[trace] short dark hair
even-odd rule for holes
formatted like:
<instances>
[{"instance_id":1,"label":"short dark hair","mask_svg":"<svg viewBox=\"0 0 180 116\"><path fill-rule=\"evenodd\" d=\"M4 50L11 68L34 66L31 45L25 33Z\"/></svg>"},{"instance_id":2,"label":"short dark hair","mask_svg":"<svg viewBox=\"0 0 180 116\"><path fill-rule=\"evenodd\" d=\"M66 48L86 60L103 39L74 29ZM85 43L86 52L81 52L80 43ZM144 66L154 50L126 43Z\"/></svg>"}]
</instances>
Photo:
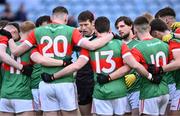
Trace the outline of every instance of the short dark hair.
<instances>
[{"instance_id":1,"label":"short dark hair","mask_svg":"<svg viewBox=\"0 0 180 116\"><path fill-rule=\"evenodd\" d=\"M36 27L37 27L41 26L43 22L47 22L50 23L51 21L51 20L50 16L44 15L45 16L41 16L37 19L35 25L36 23Z\"/></svg>"},{"instance_id":2,"label":"short dark hair","mask_svg":"<svg viewBox=\"0 0 180 116\"><path fill-rule=\"evenodd\" d=\"M14 22L10 22L6 25L11 25L15 27L18 31L19 33L20 31L20 27L18 23Z\"/></svg>"},{"instance_id":3,"label":"short dark hair","mask_svg":"<svg viewBox=\"0 0 180 116\"><path fill-rule=\"evenodd\" d=\"M120 21L124 21L125 24L129 26L132 26L133 22L130 18L125 16L122 16L118 18L115 23L115 27L117 28L117 26Z\"/></svg>"},{"instance_id":4,"label":"short dark hair","mask_svg":"<svg viewBox=\"0 0 180 116\"><path fill-rule=\"evenodd\" d=\"M110 28L110 22L108 18L104 16L100 16L102 17L98 17L95 21L95 29L98 30L96 31L100 33L109 32Z\"/></svg>"},{"instance_id":5,"label":"short dark hair","mask_svg":"<svg viewBox=\"0 0 180 116\"><path fill-rule=\"evenodd\" d=\"M57 6L59 7L54 8L52 12L53 14L58 13L63 13L68 14L68 11L65 7L61 6Z\"/></svg>"},{"instance_id":6,"label":"short dark hair","mask_svg":"<svg viewBox=\"0 0 180 116\"><path fill-rule=\"evenodd\" d=\"M143 16L141 16L137 17L134 21L134 25L138 25L149 24L148 20Z\"/></svg>"},{"instance_id":7,"label":"short dark hair","mask_svg":"<svg viewBox=\"0 0 180 116\"><path fill-rule=\"evenodd\" d=\"M78 22L85 21L89 20L90 22L94 21L94 17L93 13L88 10L81 12L78 17Z\"/></svg>"},{"instance_id":8,"label":"short dark hair","mask_svg":"<svg viewBox=\"0 0 180 116\"><path fill-rule=\"evenodd\" d=\"M8 23L10 21L4 20L0 20L0 28L4 28Z\"/></svg>"},{"instance_id":9,"label":"short dark hair","mask_svg":"<svg viewBox=\"0 0 180 116\"><path fill-rule=\"evenodd\" d=\"M170 7L166 7L162 9L161 9L155 14L155 18L163 17L168 16L173 16L175 18L176 17L176 13L175 13L174 9L173 9Z\"/></svg>"},{"instance_id":10,"label":"short dark hair","mask_svg":"<svg viewBox=\"0 0 180 116\"><path fill-rule=\"evenodd\" d=\"M167 29L168 31L168 28L166 24L165 25L165 21L164 23L161 19L156 19L152 20L150 24L151 28L150 34L151 33L154 31L156 31L165 32Z\"/></svg>"}]
</instances>

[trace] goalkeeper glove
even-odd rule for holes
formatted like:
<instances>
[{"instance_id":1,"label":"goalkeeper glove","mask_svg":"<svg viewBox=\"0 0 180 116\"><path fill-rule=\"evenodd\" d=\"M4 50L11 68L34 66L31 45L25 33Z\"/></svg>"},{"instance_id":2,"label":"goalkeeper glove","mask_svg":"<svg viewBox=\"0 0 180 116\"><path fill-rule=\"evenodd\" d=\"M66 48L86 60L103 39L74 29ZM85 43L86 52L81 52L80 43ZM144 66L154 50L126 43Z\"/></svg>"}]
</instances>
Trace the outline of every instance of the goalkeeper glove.
<instances>
[{"instance_id":1,"label":"goalkeeper glove","mask_svg":"<svg viewBox=\"0 0 180 116\"><path fill-rule=\"evenodd\" d=\"M0 32L0 34L7 37L8 39L8 40L12 38L12 36L10 32L5 30L6 29L1 29Z\"/></svg>"},{"instance_id":2,"label":"goalkeeper glove","mask_svg":"<svg viewBox=\"0 0 180 116\"><path fill-rule=\"evenodd\" d=\"M127 74L129 75L125 75L125 82L127 86L128 87L129 87L135 82L136 78L137 77L133 74Z\"/></svg>"},{"instance_id":3,"label":"goalkeeper glove","mask_svg":"<svg viewBox=\"0 0 180 116\"><path fill-rule=\"evenodd\" d=\"M29 64L27 65L23 65L23 69L22 67L21 73L25 75L30 77L33 71L33 66Z\"/></svg>"},{"instance_id":4,"label":"goalkeeper glove","mask_svg":"<svg viewBox=\"0 0 180 116\"><path fill-rule=\"evenodd\" d=\"M160 67L156 67L155 64L148 64L148 72L149 72L154 75L160 75L164 73L163 69L160 65Z\"/></svg>"},{"instance_id":5,"label":"goalkeeper glove","mask_svg":"<svg viewBox=\"0 0 180 116\"><path fill-rule=\"evenodd\" d=\"M174 33L170 33L170 34L165 35L162 37L162 41L167 42L168 43L172 38L176 38L175 37Z\"/></svg>"},{"instance_id":6,"label":"goalkeeper glove","mask_svg":"<svg viewBox=\"0 0 180 116\"><path fill-rule=\"evenodd\" d=\"M178 28L180 27L180 22L176 22L171 25L171 29L174 31Z\"/></svg>"},{"instance_id":7,"label":"goalkeeper glove","mask_svg":"<svg viewBox=\"0 0 180 116\"><path fill-rule=\"evenodd\" d=\"M42 72L41 77L43 81L48 83L53 81L54 80L56 79L54 78L53 74L43 73Z\"/></svg>"},{"instance_id":8,"label":"goalkeeper glove","mask_svg":"<svg viewBox=\"0 0 180 116\"><path fill-rule=\"evenodd\" d=\"M72 61L71 62L72 58L68 56L66 56L63 60L63 65L64 67L69 65L73 62Z\"/></svg>"},{"instance_id":9,"label":"goalkeeper glove","mask_svg":"<svg viewBox=\"0 0 180 116\"><path fill-rule=\"evenodd\" d=\"M101 74L97 74L97 82L100 84L104 84L109 82L110 80L111 82L111 77L108 75L107 75L100 73Z\"/></svg>"},{"instance_id":10,"label":"goalkeeper glove","mask_svg":"<svg viewBox=\"0 0 180 116\"><path fill-rule=\"evenodd\" d=\"M160 84L160 83L162 79L162 75L155 75L149 74L148 78L152 83L156 84Z\"/></svg>"}]
</instances>

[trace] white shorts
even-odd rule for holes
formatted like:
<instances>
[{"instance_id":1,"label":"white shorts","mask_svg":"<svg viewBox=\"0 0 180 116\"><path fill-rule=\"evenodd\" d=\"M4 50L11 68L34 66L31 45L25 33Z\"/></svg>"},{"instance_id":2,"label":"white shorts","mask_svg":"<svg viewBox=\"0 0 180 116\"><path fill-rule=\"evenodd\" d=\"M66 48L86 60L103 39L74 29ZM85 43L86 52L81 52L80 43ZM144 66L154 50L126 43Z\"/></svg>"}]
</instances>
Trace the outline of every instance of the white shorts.
<instances>
[{"instance_id":1,"label":"white shorts","mask_svg":"<svg viewBox=\"0 0 180 116\"><path fill-rule=\"evenodd\" d=\"M174 98L176 96L174 96L176 89L176 84L174 83L172 84L168 84L169 92L170 98L169 99L169 103L171 103L171 102Z\"/></svg>"},{"instance_id":2,"label":"white shorts","mask_svg":"<svg viewBox=\"0 0 180 116\"><path fill-rule=\"evenodd\" d=\"M41 106L41 110L44 111L60 111L58 110L71 111L77 109L78 105L77 104L77 96L76 85L73 83L46 83L42 81L41 81L39 85L40 98Z\"/></svg>"},{"instance_id":3,"label":"white shorts","mask_svg":"<svg viewBox=\"0 0 180 116\"><path fill-rule=\"evenodd\" d=\"M140 105L139 110L140 114L153 115L164 115L166 110L167 105L169 101L169 94L165 94L167 95L164 95L157 97L152 98L143 100L140 100L140 104L139 102Z\"/></svg>"},{"instance_id":4,"label":"white shorts","mask_svg":"<svg viewBox=\"0 0 180 116\"><path fill-rule=\"evenodd\" d=\"M172 99L171 106L170 105L170 110L171 110L175 111L180 110L180 90L176 90L174 97L174 99Z\"/></svg>"},{"instance_id":5,"label":"white shorts","mask_svg":"<svg viewBox=\"0 0 180 116\"><path fill-rule=\"evenodd\" d=\"M25 100L15 99L11 99L1 98L0 101L0 112L15 113L19 113L31 111L35 110L33 108L33 104L32 102L34 101L30 100Z\"/></svg>"},{"instance_id":6,"label":"white shorts","mask_svg":"<svg viewBox=\"0 0 180 116\"><path fill-rule=\"evenodd\" d=\"M126 112L131 112L132 109L134 109L138 108L139 110L139 99L140 91L135 91L137 92L133 92L127 95L127 101L128 99L127 103L128 101L127 105Z\"/></svg>"},{"instance_id":7,"label":"white shorts","mask_svg":"<svg viewBox=\"0 0 180 116\"><path fill-rule=\"evenodd\" d=\"M32 91L33 98L34 110L36 111L40 111L41 109L40 99L39 95L40 97L39 93L39 89L34 89L30 90Z\"/></svg>"},{"instance_id":8,"label":"white shorts","mask_svg":"<svg viewBox=\"0 0 180 116\"><path fill-rule=\"evenodd\" d=\"M117 115L121 115L125 114L126 110L127 101L127 97L122 97L124 98L120 98L112 100L101 100L94 98L93 99L92 109L92 113L94 113L98 115L111 115L115 114Z\"/></svg>"}]
</instances>

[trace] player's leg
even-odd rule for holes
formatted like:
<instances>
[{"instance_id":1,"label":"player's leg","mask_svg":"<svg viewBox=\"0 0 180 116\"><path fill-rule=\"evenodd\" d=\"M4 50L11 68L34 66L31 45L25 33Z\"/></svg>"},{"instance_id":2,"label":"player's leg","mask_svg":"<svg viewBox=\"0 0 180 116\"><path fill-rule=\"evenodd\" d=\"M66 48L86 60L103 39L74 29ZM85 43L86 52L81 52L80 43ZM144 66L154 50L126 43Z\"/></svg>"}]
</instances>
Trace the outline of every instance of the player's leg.
<instances>
[{"instance_id":1,"label":"player's leg","mask_svg":"<svg viewBox=\"0 0 180 116\"><path fill-rule=\"evenodd\" d=\"M119 98L112 100L111 100L113 107L114 115L119 116L123 116L126 112L127 101L127 97L125 96L126 97Z\"/></svg>"},{"instance_id":2,"label":"player's leg","mask_svg":"<svg viewBox=\"0 0 180 116\"><path fill-rule=\"evenodd\" d=\"M80 112L82 116L92 116L91 110L92 104L92 97L94 86L94 82L93 78L91 79L92 78L82 79L78 79L78 78L77 76L76 83L77 87L78 99L78 103Z\"/></svg>"},{"instance_id":3,"label":"player's leg","mask_svg":"<svg viewBox=\"0 0 180 116\"><path fill-rule=\"evenodd\" d=\"M55 84L56 98L58 99L61 112L62 116L77 116L77 110L78 106L77 99L77 94L76 87L75 83L70 83L70 82L68 83L59 83Z\"/></svg>"},{"instance_id":4,"label":"player's leg","mask_svg":"<svg viewBox=\"0 0 180 116\"><path fill-rule=\"evenodd\" d=\"M34 112L33 102L31 98L31 100L23 100L17 99L19 100L11 100L11 103L12 101L15 107L15 110L16 116L34 116L35 115Z\"/></svg>"},{"instance_id":5,"label":"player's leg","mask_svg":"<svg viewBox=\"0 0 180 116\"><path fill-rule=\"evenodd\" d=\"M14 112L15 114L14 107L12 105L11 101L9 99L1 98L0 101L0 116L14 116L15 115Z\"/></svg>"},{"instance_id":6,"label":"player's leg","mask_svg":"<svg viewBox=\"0 0 180 116\"><path fill-rule=\"evenodd\" d=\"M98 116L112 116L113 114L113 107L111 101L112 100L102 100L94 98L93 97L92 109L92 113Z\"/></svg>"},{"instance_id":7,"label":"player's leg","mask_svg":"<svg viewBox=\"0 0 180 116\"><path fill-rule=\"evenodd\" d=\"M20 113L16 113L16 116L36 116L35 113L36 112L31 111L33 112L26 112Z\"/></svg>"},{"instance_id":8,"label":"player's leg","mask_svg":"<svg viewBox=\"0 0 180 116\"><path fill-rule=\"evenodd\" d=\"M62 116L79 116L77 114L77 110L72 110L74 111L61 111Z\"/></svg>"},{"instance_id":9,"label":"player's leg","mask_svg":"<svg viewBox=\"0 0 180 116\"><path fill-rule=\"evenodd\" d=\"M176 90L174 97L172 100L170 108L170 114L168 115L172 116L176 116L180 115L180 90Z\"/></svg>"},{"instance_id":10,"label":"player's leg","mask_svg":"<svg viewBox=\"0 0 180 116\"><path fill-rule=\"evenodd\" d=\"M129 97L129 101L131 106L132 111L131 109L131 116L139 116L139 98L140 92L138 91L134 92L132 92Z\"/></svg>"},{"instance_id":11,"label":"player's leg","mask_svg":"<svg viewBox=\"0 0 180 116\"><path fill-rule=\"evenodd\" d=\"M39 85L40 100L41 102L41 109L43 112L43 116L58 116L58 111L60 111L59 101L56 96L55 88L55 84L49 84L42 81L41 81ZM61 89L60 87L59 89Z\"/></svg>"},{"instance_id":12,"label":"player's leg","mask_svg":"<svg viewBox=\"0 0 180 116\"><path fill-rule=\"evenodd\" d=\"M152 116L154 116L152 115L157 116L159 115L159 102L158 101L159 97L156 97L148 99L140 100L139 105L139 112L141 116L147 116L145 115L149 116L147 115Z\"/></svg>"},{"instance_id":13,"label":"player's leg","mask_svg":"<svg viewBox=\"0 0 180 116\"><path fill-rule=\"evenodd\" d=\"M170 111L171 113L170 108L171 104L173 99L174 99L175 95L174 97L176 90L176 84L174 83L172 84L168 84L169 92L170 97L169 102L166 109L166 115L170 115ZM173 77L172 76L172 78L173 78Z\"/></svg>"},{"instance_id":14,"label":"player's leg","mask_svg":"<svg viewBox=\"0 0 180 116\"><path fill-rule=\"evenodd\" d=\"M159 104L159 115L161 116L165 116L165 111L166 113L167 106L169 102L169 94L165 94L167 95L162 95L161 98L161 100Z\"/></svg>"},{"instance_id":15,"label":"player's leg","mask_svg":"<svg viewBox=\"0 0 180 116\"><path fill-rule=\"evenodd\" d=\"M33 99L33 103L34 107L35 115L39 116L43 116L42 115L43 112L41 111L40 104L39 91L39 90L40 89L32 89L31 92L32 90Z\"/></svg>"},{"instance_id":16,"label":"player's leg","mask_svg":"<svg viewBox=\"0 0 180 116\"><path fill-rule=\"evenodd\" d=\"M81 114L81 116L92 116L91 111L92 103L88 103L90 104L83 105L79 105L79 109Z\"/></svg>"},{"instance_id":17,"label":"player's leg","mask_svg":"<svg viewBox=\"0 0 180 116\"><path fill-rule=\"evenodd\" d=\"M13 113L1 112L0 111L0 116L14 116L16 114Z\"/></svg>"}]
</instances>

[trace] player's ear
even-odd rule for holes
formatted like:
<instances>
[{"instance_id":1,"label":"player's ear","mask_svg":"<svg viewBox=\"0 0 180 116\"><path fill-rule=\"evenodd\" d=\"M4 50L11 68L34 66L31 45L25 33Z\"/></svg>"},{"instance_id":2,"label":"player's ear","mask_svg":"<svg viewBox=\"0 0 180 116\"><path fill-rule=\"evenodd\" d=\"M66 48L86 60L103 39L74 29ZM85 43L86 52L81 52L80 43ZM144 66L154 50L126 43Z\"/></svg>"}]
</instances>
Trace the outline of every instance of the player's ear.
<instances>
[{"instance_id":1,"label":"player's ear","mask_svg":"<svg viewBox=\"0 0 180 116\"><path fill-rule=\"evenodd\" d=\"M153 37L158 37L158 32L156 31L152 31L151 34Z\"/></svg>"},{"instance_id":2,"label":"player's ear","mask_svg":"<svg viewBox=\"0 0 180 116\"><path fill-rule=\"evenodd\" d=\"M94 27L95 25L95 21L93 19L92 24Z\"/></svg>"}]
</instances>

